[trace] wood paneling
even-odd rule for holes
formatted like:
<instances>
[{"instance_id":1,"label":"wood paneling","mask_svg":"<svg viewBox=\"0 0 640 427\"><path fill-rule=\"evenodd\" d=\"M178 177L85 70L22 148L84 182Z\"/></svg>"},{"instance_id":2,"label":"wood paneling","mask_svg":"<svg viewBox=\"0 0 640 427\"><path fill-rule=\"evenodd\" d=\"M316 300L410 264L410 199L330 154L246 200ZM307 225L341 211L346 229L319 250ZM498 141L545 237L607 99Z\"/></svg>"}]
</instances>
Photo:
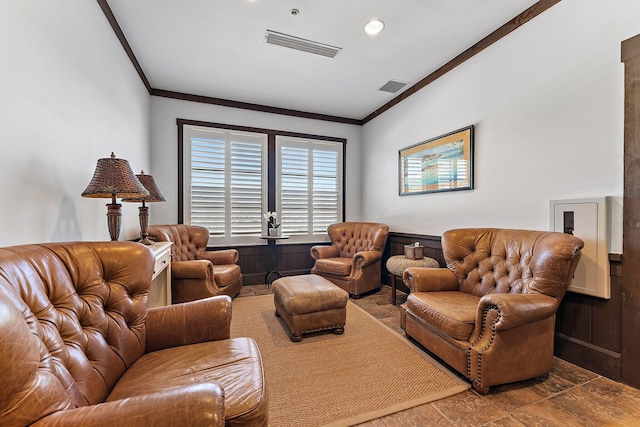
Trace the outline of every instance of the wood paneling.
<instances>
[{"instance_id":1,"label":"wood paneling","mask_svg":"<svg viewBox=\"0 0 640 427\"><path fill-rule=\"evenodd\" d=\"M313 259L310 254L310 248L315 244L279 244L274 246L272 241L270 245L248 246L240 246L235 248L239 253L239 264L241 268L243 276L243 284L247 285L260 284L264 284L265 278L265 274L273 268L285 276L304 274L308 274L313 265ZM272 264L274 257L276 262Z\"/></svg>"},{"instance_id":2,"label":"wood paneling","mask_svg":"<svg viewBox=\"0 0 640 427\"><path fill-rule=\"evenodd\" d=\"M622 267L620 255L612 254L610 260L611 298L607 300L571 292L567 293L562 302L557 314L555 349L555 353L558 357L617 381L621 381L621 357L622 339L621 330L622 320L621 315L622 293Z\"/></svg>"},{"instance_id":3,"label":"wood paneling","mask_svg":"<svg viewBox=\"0 0 640 427\"><path fill-rule=\"evenodd\" d=\"M637 336L640 325L640 241L640 210L640 36L636 36L623 42L621 46L621 55L624 62L625 71L624 132L624 187L623 210L623 263L624 271L622 283L622 307L621 311L622 319L621 331L622 339L622 381L635 387L640 387L640 341Z\"/></svg>"}]
</instances>

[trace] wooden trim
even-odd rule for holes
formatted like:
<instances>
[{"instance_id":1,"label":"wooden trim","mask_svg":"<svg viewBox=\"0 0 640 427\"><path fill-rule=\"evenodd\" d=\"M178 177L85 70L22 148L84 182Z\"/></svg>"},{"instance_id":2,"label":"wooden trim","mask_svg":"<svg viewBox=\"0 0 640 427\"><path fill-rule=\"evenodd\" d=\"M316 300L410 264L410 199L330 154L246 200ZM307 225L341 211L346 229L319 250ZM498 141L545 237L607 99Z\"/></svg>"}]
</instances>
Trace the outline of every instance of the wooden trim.
<instances>
[{"instance_id":1,"label":"wooden trim","mask_svg":"<svg viewBox=\"0 0 640 427\"><path fill-rule=\"evenodd\" d=\"M640 55L640 34L626 40L621 43L621 61L626 62Z\"/></svg>"},{"instance_id":2,"label":"wooden trim","mask_svg":"<svg viewBox=\"0 0 640 427\"><path fill-rule=\"evenodd\" d=\"M560 358L606 377L615 381L621 381L621 354L606 349L569 336L561 333L556 332L554 346L554 355Z\"/></svg>"},{"instance_id":3,"label":"wooden trim","mask_svg":"<svg viewBox=\"0 0 640 427\"><path fill-rule=\"evenodd\" d=\"M189 125L206 127L219 128L229 130L249 132L269 134L300 138L305 138L328 141L341 143L343 144L347 144L347 138L302 133L271 129L254 127L233 125L211 122L178 118L176 121L178 126Z\"/></svg>"},{"instance_id":4,"label":"wooden trim","mask_svg":"<svg viewBox=\"0 0 640 427\"><path fill-rule=\"evenodd\" d=\"M177 166L178 180L178 224L184 224L184 130L182 125L178 119L177 133L178 132L177 156L178 162Z\"/></svg>"},{"instance_id":5,"label":"wooden trim","mask_svg":"<svg viewBox=\"0 0 640 427\"><path fill-rule=\"evenodd\" d=\"M421 80L417 83L363 119L361 121L365 124L422 89L431 83L490 46L543 12L559 2L561 0L541 0L536 3L469 48L441 67Z\"/></svg>"},{"instance_id":6,"label":"wooden trim","mask_svg":"<svg viewBox=\"0 0 640 427\"><path fill-rule=\"evenodd\" d=\"M640 250L637 243L640 239L640 229L636 226L640 220L640 171L637 166L640 161L640 87L638 83L640 79L640 58L638 54L640 46L640 34L621 43L621 56L624 61L624 158L623 223L623 258L621 322L622 365L621 372L623 382L636 388L640 387L640 342L637 338L640 321L640 313L637 309L640 305L640 283L637 279L640 274Z\"/></svg>"},{"instance_id":7,"label":"wooden trim","mask_svg":"<svg viewBox=\"0 0 640 427\"><path fill-rule=\"evenodd\" d=\"M361 126L383 113L425 87L429 84L488 47L557 3L562 0L540 0L529 8L447 63L363 119L355 119L270 106L205 96L152 88L108 4L106 0L97 0L106 17L150 95L161 97L249 110L324 121ZM635 43L628 48L637 55L636 49L640 49Z\"/></svg>"},{"instance_id":8,"label":"wooden trim","mask_svg":"<svg viewBox=\"0 0 640 427\"><path fill-rule=\"evenodd\" d=\"M321 114L306 112L295 110L256 104L198 95L190 94L159 89L151 89L151 95L161 97L188 101L222 106L256 111L318 120L340 123L355 125L363 125L361 120Z\"/></svg>"},{"instance_id":9,"label":"wooden trim","mask_svg":"<svg viewBox=\"0 0 640 427\"><path fill-rule=\"evenodd\" d=\"M179 118L176 121L178 133L178 223L184 223L184 169L184 125L198 126L265 134L267 135L268 152L267 156L268 166L268 172L267 182L275 185L269 185L268 191L267 202L268 210L275 211L276 197L276 136L286 136L290 137L311 139L334 142L342 144L342 150L343 154L342 161L342 220L344 222L346 206L346 149L347 139L345 138L277 130L244 126L240 126ZM275 244L273 241L268 244Z\"/></svg>"},{"instance_id":10,"label":"wooden trim","mask_svg":"<svg viewBox=\"0 0 640 427\"><path fill-rule=\"evenodd\" d=\"M112 11L106 0L97 0L97 2L100 6L104 14L111 26L115 34L119 40L130 60L137 72L150 95L152 94L152 88L144 72L127 40Z\"/></svg>"}]
</instances>

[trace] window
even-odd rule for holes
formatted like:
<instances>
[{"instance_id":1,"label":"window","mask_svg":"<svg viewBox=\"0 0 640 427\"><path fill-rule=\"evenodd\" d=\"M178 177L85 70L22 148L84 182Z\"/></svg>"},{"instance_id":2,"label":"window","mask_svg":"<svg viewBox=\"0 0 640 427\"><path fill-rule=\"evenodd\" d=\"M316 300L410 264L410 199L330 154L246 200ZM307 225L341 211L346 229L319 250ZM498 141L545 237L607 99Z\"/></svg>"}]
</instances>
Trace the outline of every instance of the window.
<instances>
[{"instance_id":1,"label":"window","mask_svg":"<svg viewBox=\"0 0 640 427\"><path fill-rule=\"evenodd\" d=\"M260 236L267 233L267 224L262 215L267 211L277 211L282 233L291 237L278 243L311 243L325 240L328 224L343 221L344 192L343 178L345 139L201 122L178 119L179 133L179 166L178 222L206 227L210 233L209 246L230 246L267 244Z\"/></svg>"},{"instance_id":2,"label":"window","mask_svg":"<svg viewBox=\"0 0 640 427\"><path fill-rule=\"evenodd\" d=\"M289 137L276 136L277 172L276 209L280 214L282 233L290 236L291 242L311 242L322 240L326 235L327 227L331 224L342 220L342 160L343 144L336 142Z\"/></svg>"},{"instance_id":3,"label":"window","mask_svg":"<svg viewBox=\"0 0 640 427\"><path fill-rule=\"evenodd\" d=\"M183 146L187 153L184 157L188 163L185 167L185 216L188 223L205 227L210 231L209 245L233 245L258 243L256 237L262 233L263 222L262 213L266 211L267 201L267 135L194 126L184 126Z\"/></svg>"}]
</instances>

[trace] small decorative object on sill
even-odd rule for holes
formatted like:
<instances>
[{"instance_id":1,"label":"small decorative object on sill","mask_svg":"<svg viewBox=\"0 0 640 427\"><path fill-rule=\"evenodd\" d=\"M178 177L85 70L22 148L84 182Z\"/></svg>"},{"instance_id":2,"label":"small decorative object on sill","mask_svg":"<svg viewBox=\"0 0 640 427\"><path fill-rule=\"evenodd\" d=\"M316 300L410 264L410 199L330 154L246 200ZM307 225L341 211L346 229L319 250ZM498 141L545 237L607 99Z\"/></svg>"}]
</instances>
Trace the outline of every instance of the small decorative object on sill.
<instances>
[{"instance_id":1,"label":"small decorative object on sill","mask_svg":"<svg viewBox=\"0 0 640 427\"><path fill-rule=\"evenodd\" d=\"M265 213L264 212L263 216L267 222L268 234L270 236L278 236L280 224L277 221L277 216L276 212L269 211Z\"/></svg>"},{"instance_id":2,"label":"small decorative object on sill","mask_svg":"<svg viewBox=\"0 0 640 427\"><path fill-rule=\"evenodd\" d=\"M423 258L424 256L424 247L419 245L419 242L414 243L416 244L410 245L404 245L404 252L405 258L413 260L418 260Z\"/></svg>"}]
</instances>

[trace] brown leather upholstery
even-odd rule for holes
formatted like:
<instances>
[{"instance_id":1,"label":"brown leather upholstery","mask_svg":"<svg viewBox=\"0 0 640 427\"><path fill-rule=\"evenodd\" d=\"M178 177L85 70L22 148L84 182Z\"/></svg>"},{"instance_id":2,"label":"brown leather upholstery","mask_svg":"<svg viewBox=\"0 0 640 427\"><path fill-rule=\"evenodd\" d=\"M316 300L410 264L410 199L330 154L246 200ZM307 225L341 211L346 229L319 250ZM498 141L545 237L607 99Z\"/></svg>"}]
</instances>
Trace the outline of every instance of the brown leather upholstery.
<instances>
[{"instance_id":1,"label":"brown leather upholstery","mask_svg":"<svg viewBox=\"0 0 640 427\"><path fill-rule=\"evenodd\" d=\"M178 303L191 301L217 295L228 295L233 298L239 293L242 286L242 276L240 266L236 264L239 258L237 250L229 249L214 251L206 251L209 235L209 231L203 227L180 224L173 225L153 225L148 227L149 238L155 241L173 241L171 270L172 282L172 303Z\"/></svg>"},{"instance_id":2,"label":"brown leather upholstery","mask_svg":"<svg viewBox=\"0 0 640 427\"><path fill-rule=\"evenodd\" d=\"M552 366L555 319L555 314L570 282L580 257L583 241L571 235L554 232L478 228L450 230L442 235L442 249L448 268L428 268L412 267L405 270L403 279L412 290L401 310L401 325L405 332L471 380L475 389L486 394L490 386L532 378L547 373Z\"/></svg>"},{"instance_id":3,"label":"brown leather upholstery","mask_svg":"<svg viewBox=\"0 0 640 427\"><path fill-rule=\"evenodd\" d=\"M147 246L131 242L72 242L28 245L0 248L0 369L1 373L0 402L0 426L177 426L244 426L267 425L267 398L260 354L254 341L249 338L230 338L231 300L227 295L147 311L147 299L154 262L153 255Z\"/></svg>"},{"instance_id":4,"label":"brown leather upholstery","mask_svg":"<svg viewBox=\"0 0 640 427\"><path fill-rule=\"evenodd\" d=\"M303 340L303 334L330 329L337 334L343 334L346 321L346 306L348 299L348 293L319 275L309 274L307 275L293 276L278 278L272 285L276 315L281 317L290 330L290 340L297 342Z\"/></svg>"},{"instance_id":5,"label":"brown leather upholstery","mask_svg":"<svg viewBox=\"0 0 640 427\"><path fill-rule=\"evenodd\" d=\"M356 298L362 294L381 287L381 260L389 230L387 224L364 222L344 222L330 225L327 230L328 235L332 243L332 246L315 246L310 249L311 255L316 261L311 273L319 275L329 280L343 289Z\"/></svg>"}]
</instances>

